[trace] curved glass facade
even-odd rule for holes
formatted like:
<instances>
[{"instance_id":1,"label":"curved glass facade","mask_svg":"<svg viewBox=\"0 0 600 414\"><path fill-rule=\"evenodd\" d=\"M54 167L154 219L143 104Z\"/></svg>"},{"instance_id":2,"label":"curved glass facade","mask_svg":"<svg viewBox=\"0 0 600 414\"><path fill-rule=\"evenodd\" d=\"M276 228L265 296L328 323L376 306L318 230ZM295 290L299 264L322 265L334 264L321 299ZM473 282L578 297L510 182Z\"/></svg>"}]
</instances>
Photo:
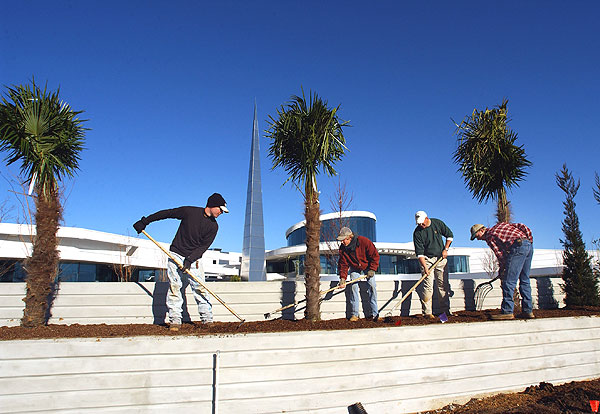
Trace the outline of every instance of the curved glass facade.
<instances>
[{"instance_id":1,"label":"curved glass facade","mask_svg":"<svg viewBox=\"0 0 600 414\"><path fill-rule=\"evenodd\" d=\"M404 256L385 254L380 254L380 263L376 273L388 275L403 274L418 274L421 272L418 259L414 258L408 259ZM305 255L300 256L283 261L274 262L272 261L267 262L267 272L287 273L294 272L297 275L303 275ZM449 273L469 273L469 263L468 256L448 256L448 269ZM321 274L338 274L337 265L338 259L338 255L324 255L320 255Z\"/></svg>"},{"instance_id":2,"label":"curved glass facade","mask_svg":"<svg viewBox=\"0 0 600 414\"><path fill-rule=\"evenodd\" d=\"M320 240L321 242L330 241L335 241L340 227L345 226L350 228L354 233L368 238L375 243L376 239L376 222L373 218L357 216L355 217L345 217L341 219L341 226L339 218L324 220L321 223L321 231ZM306 229L304 225L290 233L287 237L287 247L304 244L306 239Z\"/></svg>"}]
</instances>

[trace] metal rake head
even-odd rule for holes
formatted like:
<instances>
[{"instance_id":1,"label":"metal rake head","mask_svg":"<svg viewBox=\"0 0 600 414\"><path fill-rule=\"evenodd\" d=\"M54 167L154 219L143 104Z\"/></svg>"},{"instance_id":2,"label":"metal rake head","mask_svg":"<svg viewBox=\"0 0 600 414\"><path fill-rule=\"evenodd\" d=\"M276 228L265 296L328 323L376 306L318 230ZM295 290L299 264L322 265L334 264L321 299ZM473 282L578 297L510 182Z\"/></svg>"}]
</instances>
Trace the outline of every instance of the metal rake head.
<instances>
[{"instance_id":1,"label":"metal rake head","mask_svg":"<svg viewBox=\"0 0 600 414\"><path fill-rule=\"evenodd\" d=\"M483 283L479 284L475 290L474 295L475 302L477 311L482 311L484 301L486 297L493 288L492 283L499 278L497 276L491 280Z\"/></svg>"},{"instance_id":2,"label":"metal rake head","mask_svg":"<svg viewBox=\"0 0 600 414\"><path fill-rule=\"evenodd\" d=\"M474 296L476 308L477 312L482 310L484 301L486 297L493 288L493 287L490 282L486 282L477 286L476 290L475 291Z\"/></svg>"}]
</instances>

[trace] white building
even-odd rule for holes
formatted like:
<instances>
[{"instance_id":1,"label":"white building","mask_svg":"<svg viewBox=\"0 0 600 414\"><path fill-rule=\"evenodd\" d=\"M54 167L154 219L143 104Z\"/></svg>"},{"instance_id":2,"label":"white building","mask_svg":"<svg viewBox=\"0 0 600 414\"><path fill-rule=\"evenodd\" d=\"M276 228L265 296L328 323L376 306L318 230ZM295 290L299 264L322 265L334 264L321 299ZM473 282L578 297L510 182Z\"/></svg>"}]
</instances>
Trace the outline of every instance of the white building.
<instances>
[{"instance_id":1,"label":"white building","mask_svg":"<svg viewBox=\"0 0 600 414\"><path fill-rule=\"evenodd\" d=\"M63 281L152 281L165 280L167 257L152 241L142 238L132 237L73 227L61 227L58 232L60 259L59 278ZM348 211L341 213L322 214L321 277L324 281L337 279L337 254L338 242L334 239L340 226L348 226L356 233L372 239L380 254L380 263L377 280L396 280L413 279L419 270L412 242L376 242L376 216L368 211ZM35 226L5 223L0 223L0 281L23 282L25 274L20 263L31 254L31 241ZM303 279L305 246L305 221L300 221L286 231L287 246L265 252L267 267L267 280ZM457 247L451 246L448 258L450 277L458 279L489 278L492 272L489 263L491 250L486 247ZM242 253L208 249L201 259L208 280L229 280L240 275ZM531 276L545 276L560 277L562 270L562 251L551 249L534 249ZM170 244L160 243L167 251Z\"/></svg>"}]
</instances>

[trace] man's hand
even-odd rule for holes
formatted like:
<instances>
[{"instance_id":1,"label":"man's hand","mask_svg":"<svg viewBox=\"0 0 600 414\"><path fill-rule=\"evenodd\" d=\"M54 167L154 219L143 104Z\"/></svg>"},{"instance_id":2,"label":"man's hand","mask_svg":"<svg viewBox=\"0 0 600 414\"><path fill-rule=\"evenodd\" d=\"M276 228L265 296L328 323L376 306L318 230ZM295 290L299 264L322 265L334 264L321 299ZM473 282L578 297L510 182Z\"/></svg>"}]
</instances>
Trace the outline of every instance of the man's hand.
<instances>
[{"instance_id":1,"label":"man's hand","mask_svg":"<svg viewBox=\"0 0 600 414\"><path fill-rule=\"evenodd\" d=\"M133 224L133 226L137 233L139 234L145 229L146 225L143 220L144 220L145 217L141 217L143 218Z\"/></svg>"},{"instance_id":2,"label":"man's hand","mask_svg":"<svg viewBox=\"0 0 600 414\"><path fill-rule=\"evenodd\" d=\"M191 267L192 262L187 259L189 258L185 258L183 264L183 271L188 271Z\"/></svg>"},{"instance_id":3,"label":"man's hand","mask_svg":"<svg viewBox=\"0 0 600 414\"><path fill-rule=\"evenodd\" d=\"M448 257L448 251L445 247L442 252L442 258L445 259Z\"/></svg>"},{"instance_id":4,"label":"man's hand","mask_svg":"<svg viewBox=\"0 0 600 414\"><path fill-rule=\"evenodd\" d=\"M375 275L375 271L373 270L368 270L367 275L367 279L369 279Z\"/></svg>"},{"instance_id":5,"label":"man's hand","mask_svg":"<svg viewBox=\"0 0 600 414\"><path fill-rule=\"evenodd\" d=\"M346 286L346 279L344 278L340 278L337 288L340 289L344 289Z\"/></svg>"}]
</instances>

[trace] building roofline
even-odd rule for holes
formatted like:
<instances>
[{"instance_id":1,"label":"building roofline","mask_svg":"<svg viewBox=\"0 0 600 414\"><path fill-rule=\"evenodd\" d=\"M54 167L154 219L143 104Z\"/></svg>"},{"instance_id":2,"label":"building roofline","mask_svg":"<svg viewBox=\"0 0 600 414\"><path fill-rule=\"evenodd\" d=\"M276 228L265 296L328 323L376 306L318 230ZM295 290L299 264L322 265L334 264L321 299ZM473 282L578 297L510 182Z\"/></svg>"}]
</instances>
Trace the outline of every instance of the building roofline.
<instances>
[{"instance_id":1,"label":"building roofline","mask_svg":"<svg viewBox=\"0 0 600 414\"><path fill-rule=\"evenodd\" d=\"M376 216L372 213L368 211L342 211L341 214L341 218L356 217L366 217L371 218L376 221ZM295 224L286 230L285 236L286 238L294 231L306 225L306 219ZM336 218L340 218L340 212L329 213L320 215L320 220L323 221L332 219Z\"/></svg>"}]
</instances>

